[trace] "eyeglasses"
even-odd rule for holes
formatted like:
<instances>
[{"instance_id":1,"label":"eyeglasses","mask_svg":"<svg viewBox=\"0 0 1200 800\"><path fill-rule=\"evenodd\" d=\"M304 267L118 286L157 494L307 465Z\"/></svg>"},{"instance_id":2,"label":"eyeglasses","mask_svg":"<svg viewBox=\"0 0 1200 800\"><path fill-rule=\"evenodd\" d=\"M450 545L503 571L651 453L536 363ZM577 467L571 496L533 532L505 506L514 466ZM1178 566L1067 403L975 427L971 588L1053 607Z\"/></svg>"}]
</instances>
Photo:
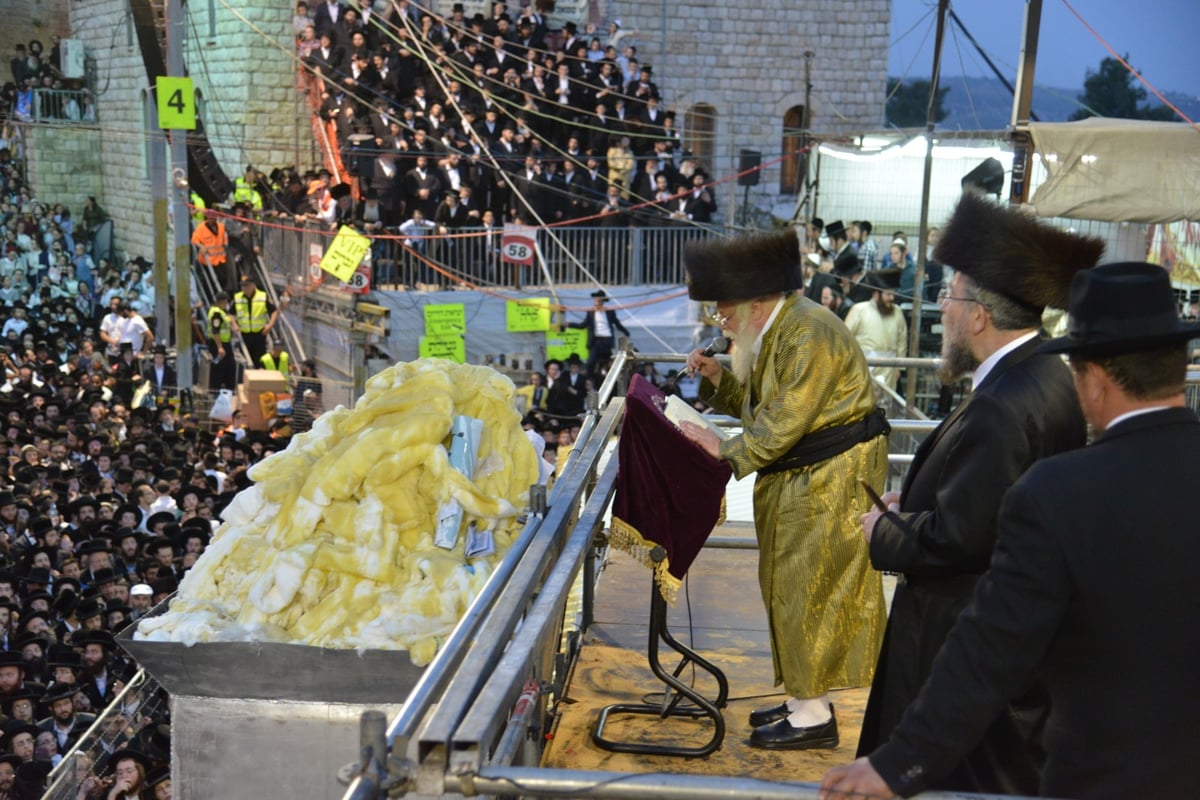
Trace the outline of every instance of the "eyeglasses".
<instances>
[{"instance_id":1,"label":"eyeglasses","mask_svg":"<svg viewBox=\"0 0 1200 800\"><path fill-rule=\"evenodd\" d=\"M957 301L974 303L984 305L982 302L974 298L952 296L948 288L942 288L937 295L938 306L943 305L948 301Z\"/></svg>"},{"instance_id":2,"label":"eyeglasses","mask_svg":"<svg viewBox=\"0 0 1200 800\"><path fill-rule=\"evenodd\" d=\"M708 315L708 319L712 322L715 327L722 328L728 323L732 316L727 314L722 314L714 307Z\"/></svg>"}]
</instances>

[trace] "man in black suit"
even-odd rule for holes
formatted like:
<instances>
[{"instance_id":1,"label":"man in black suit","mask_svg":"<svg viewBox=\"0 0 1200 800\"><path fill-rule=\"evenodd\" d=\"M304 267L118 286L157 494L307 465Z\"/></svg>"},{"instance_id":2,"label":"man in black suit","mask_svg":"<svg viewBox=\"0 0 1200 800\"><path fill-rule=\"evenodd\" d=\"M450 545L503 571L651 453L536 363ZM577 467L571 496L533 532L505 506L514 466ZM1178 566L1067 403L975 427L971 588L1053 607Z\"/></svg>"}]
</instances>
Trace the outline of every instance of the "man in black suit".
<instances>
[{"instance_id":1,"label":"man in black suit","mask_svg":"<svg viewBox=\"0 0 1200 800\"><path fill-rule=\"evenodd\" d=\"M848 241L848 233L841 220L829 223L825 228L825 233L829 241L829 250L834 256L833 272L841 281L841 291L852 302L863 302L871 299L871 291L869 287L860 286L858 282L863 271L859 263L857 254Z\"/></svg>"},{"instance_id":2,"label":"man in black suit","mask_svg":"<svg viewBox=\"0 0 1200 800\"><path fill-rule=\"evenodd\" d=\"M1036 678L1045 684L1050 698L1045 767L1039 792L1052 797L1093 798L1190 797L1195 790L1190 767L1200 749L1200 696L1194 690L1195 665L1200 659L1200 631L1195 587L1200 577L1200 538L1193 536L1197 482L1195 465L1200 456L1200 422L1184 402L1189 339L1200 336L1200 325L1181 323L1166 270L1147 263L1118 263L1079 272L1071 285L1068 335L1047 345L1046 352L1067 352L1083 414L1099 434L1091 445L1038 462L1011 488L1002 505L992 563L940 653L928 681L888 741L868 756L825 775L822 797L913 795L953 768L985 732L1007 702Z\"/></svg>"},{"instance_id":3,"label":"man in black suit","mask_svg":"<svg viewBox=\"0 0 1200 800\"><path fill-rule=\"evenodd\" d=\"M319 36L327 31L333 31L342 20L346 7L336 0L332 2L326 0L322 2L317 2L314 9L313 23L316 32Z\"/></svg>"},{"instance_id":4,"label":"man in black suit","mask_svg":"<svg viewBox=\"0 0 1200 800\"><path fill-rule=\"evenodd\" d=\"M573 352L567 360L567 372L560 374L554 381L550 388L547 404L547 411L553 415L567 417L578 416L584 412L587 393L585 374L580 371L582 360Z\"/></svg>"},{"instance_id":5,"label":"man in black suit","mask_svg":"<svg viewBox=\"0 0 1200 800\"><path fill-rule=\"evenodd\" d=\"M617 330L629 337L630 333L620 321L615 310L606 308L605 303L609 298L605 290L600 289L591 293L594 305L593 309L585 314L585 318L582 322L569 324L573 328L582 328L587 330L587 346L589 353L585 374L594 379L599 380L598 366L606 363L611 358Z\"/></svg>"},{"instance_id":6,"label":"man in black suit","mask_svg":"<svg viewBox=\"0 0 1200 800\"><path fill-rule=\"evenodd\" d=\"M141 377L150 384L150 393L155 399L157 405L162 405L175 396L178 386L178 380L175 369L166 363L166 346L161 344L155 344L152 350L153 357L152 363L144 368Z\"/></svg>"},{"instance_id":7,"label":"man in black suit","mask_svg":"<svg viewBox=\"0 0 1200 800\"><path fill-rule=\"evenodd\" d=\"M966 194L960 201L940 243L939 253L958 270L942 303L943 341L941 378L948 384L973 371L973 392L919 447L900 493L885 495L884 502L898 504L895 514L870 514L863 520L873 566L879 570L904 574L896 591L860 738L859 755L868 753L887 738L929 674L932 662L990 559L994 544L997 513L1004 493L1036 460L1085 445L1086 430L1069 372L1059 357L1040 353L1040 317L1045 306L1064 307L1073 274L1096 264L1104 243L1057 230L1015 209L1003 208L980 195ZM998 723L986 741L953 773L934 785L941 789L1024 794L1036 793L1040 761L1037 734L1045 704L1032 696Z\"/></svg>"}]
</instances>

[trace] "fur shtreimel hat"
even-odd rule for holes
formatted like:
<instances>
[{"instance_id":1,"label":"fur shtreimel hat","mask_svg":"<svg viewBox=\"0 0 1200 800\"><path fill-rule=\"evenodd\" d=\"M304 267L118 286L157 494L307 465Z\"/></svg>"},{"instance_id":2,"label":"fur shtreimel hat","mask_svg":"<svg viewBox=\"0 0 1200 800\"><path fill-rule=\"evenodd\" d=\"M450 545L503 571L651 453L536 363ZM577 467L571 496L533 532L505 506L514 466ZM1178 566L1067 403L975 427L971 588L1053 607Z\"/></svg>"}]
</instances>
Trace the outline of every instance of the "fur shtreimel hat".
<instances>
[{"instance_id":1,"label":"fur shtreimel hat","mask_svg":"<svg viewBox=\"0 0 1200 800\"><path fill-rule=\"evenodd\" d=\"M800 289L803 284L798 240L794 229L777 233L689 243L684 254L689 298L703 302L738 301Z\"/></svg>"},{"instance_id":2,"label":"fur shtreimel hat","mask_svg":"<svg viewBox=\"0 0 1200 800\"><path fill-rule=\"evenodd\" d=\"M1053 227L1016 208L1001 206L969 190L961 198L935 249L934 259L966 274L982 287L1004 295L1028 307L1039 310L1049 307L1066 309L1072 277L1080 270L1095 267L1106 247L1101 239L1066 232Z\"/></svg>"}]
</instances>

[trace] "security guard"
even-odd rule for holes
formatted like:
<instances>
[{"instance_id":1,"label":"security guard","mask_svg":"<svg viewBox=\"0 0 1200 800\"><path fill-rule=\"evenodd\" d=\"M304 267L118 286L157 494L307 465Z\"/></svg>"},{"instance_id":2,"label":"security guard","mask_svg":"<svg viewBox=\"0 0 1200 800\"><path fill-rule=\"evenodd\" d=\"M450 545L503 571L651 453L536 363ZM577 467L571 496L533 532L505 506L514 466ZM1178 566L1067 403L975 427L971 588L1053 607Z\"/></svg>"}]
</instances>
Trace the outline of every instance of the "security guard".
<instances>
[{"instance_id":1,"label":"security guard","mask_svg":"<svg viewBox=\"0 0 1200 800\"><path fill-rule=\"evenodd\" d=\"M247 165L244 176L236 179L233 193L231 198L232 204L243 204L252 209L256 215L262 212L263 204L262 194L258 191L259 176L253 165Z\"/></svg>"},{"instance_id":2,"label":"security guard","mask_svg":"<svg viewBox=\"0 0 1200 800\"><path fill-rule=\"evenodd\" d=\"M283 342L278 338L273 338L271 345L271 351L263 356L260 362L262 368L269 370L277 370L282 373L285 377L290 377L290 372L289 355L283 348Z\"/></svg>"},{"instance_id":3,"label":"security guard","mask_svg":"<svg viewBox=\"0 0 1200 800\"><path fill-rule=\"evenodd\" d=\"M195 228L190 242L197 248L196 260L199 265L209 267L213 278L220 286L229 286L229 276L226 274L229 266L226 249L228 245L228 237L224 223L214 217L210 217Z\"/></svg>"},{"instance_id":4,"label":"security guard","mask_svg":"<svg viewBox=\"0 0 1200 800\"><path fill-rule=\"evenodd\" d=\"M232 391L236 385L236 371L234 357L231 346L232 335L237 329L237 323L229 313L230 298L228 293L222 291L216 295L214 304L207 310L207 338L209 350L213 359L210 373L209 390L228 389Z\"/></svg>"},{"instance_id":5,"label":"security guard","mask_svg":"<svg viewBox=\"0 0 1200 800\"><path fill-rule=\"evenodd\" d=\"M265 293L258 291L254 279L250 276L244 276L241 280L241 290L233 296L234 318L238 329L249 354L251 364L260 364L267 350L267 337L277 321L278 309L270 303Z\"/></svg>"},{"instance_id":6,"label":"security guard","mask_svg":"<svg viewBox=\"0 0 1200 800\"><path fill-rule=\"evenodd\" d=\"M207 207L206 203L202 197L193 190L189 196L189 201L193 209L192 220L197 227L205 221L205 214Z\"/></svg>"}]
</instances>

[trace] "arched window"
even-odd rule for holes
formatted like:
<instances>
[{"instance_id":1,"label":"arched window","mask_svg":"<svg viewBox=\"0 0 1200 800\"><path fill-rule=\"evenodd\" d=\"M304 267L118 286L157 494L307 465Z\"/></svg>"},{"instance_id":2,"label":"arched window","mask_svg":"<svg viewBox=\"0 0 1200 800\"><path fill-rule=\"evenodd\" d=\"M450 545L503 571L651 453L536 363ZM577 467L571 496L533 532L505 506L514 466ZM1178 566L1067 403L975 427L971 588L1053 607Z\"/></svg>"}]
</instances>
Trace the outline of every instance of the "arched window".
<instances>
[{"instance_id":1,"label":"arched window","mask_svg":"<svg viewBox=\"0 0 1200 800\"><path fill-rule=\"evenodd\" d=\"M804 176L801 172L801 154L804 138L804 106L792 106L785 114L783 120L782 142L780 151L783 158L781 165L780 194L799 194L803 189Z\"/></svg>"},{"instance_id":2,"label":"arched window","mask_svg":"<svg viewBox=\"0 0 1200 800\"><path fill-rule=\"evenodd\" d=\"M716 107L706 104L696 104L688 109L685 119L684 144L696 156L698 164L709 173L713 172L713 163L715 152Z\"/></svg>"}]
</instances>

